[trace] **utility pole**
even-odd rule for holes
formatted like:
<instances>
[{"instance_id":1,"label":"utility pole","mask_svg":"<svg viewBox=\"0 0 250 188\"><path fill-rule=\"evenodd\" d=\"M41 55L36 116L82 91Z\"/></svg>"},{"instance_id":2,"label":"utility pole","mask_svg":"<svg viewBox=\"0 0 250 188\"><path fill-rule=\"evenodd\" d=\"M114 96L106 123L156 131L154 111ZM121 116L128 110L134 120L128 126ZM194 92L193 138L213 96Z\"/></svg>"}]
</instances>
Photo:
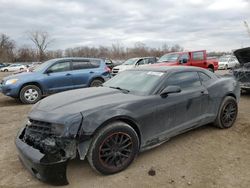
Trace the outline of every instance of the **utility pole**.
<instances>
[{"instance_id":1,"label":"utility pole","mask_svg":"<svg viewBox=\"0 0 250 188\"><path fill-rule=\"evenodd\" d=\"M247 32L250 38L250 28L246 20L243 21L244 23L245 28L246 26Z\"/></svg>"}]
</instances>

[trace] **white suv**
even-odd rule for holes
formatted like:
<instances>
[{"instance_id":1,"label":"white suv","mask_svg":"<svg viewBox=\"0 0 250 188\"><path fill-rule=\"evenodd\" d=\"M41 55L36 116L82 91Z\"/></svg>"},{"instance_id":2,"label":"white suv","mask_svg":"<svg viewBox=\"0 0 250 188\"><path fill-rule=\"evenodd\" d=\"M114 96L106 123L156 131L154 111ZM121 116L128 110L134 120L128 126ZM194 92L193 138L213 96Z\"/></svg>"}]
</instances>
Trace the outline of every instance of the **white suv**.
<instances>
[{"instance_id":1,"label":"white suv","mask_svg":"<svg viewBox=\"0 0 250 188\"><path fill-rule=\"evenodd\" d=\"M127 60L121 65L115 66L112 70L112 76L114 76L120 72L130 69L136 68L137 66L141 66L146 65L153 64L157 62L157 58L155 57L141 57L137 58L132 58Z\"/></svg>"}]
</instances>

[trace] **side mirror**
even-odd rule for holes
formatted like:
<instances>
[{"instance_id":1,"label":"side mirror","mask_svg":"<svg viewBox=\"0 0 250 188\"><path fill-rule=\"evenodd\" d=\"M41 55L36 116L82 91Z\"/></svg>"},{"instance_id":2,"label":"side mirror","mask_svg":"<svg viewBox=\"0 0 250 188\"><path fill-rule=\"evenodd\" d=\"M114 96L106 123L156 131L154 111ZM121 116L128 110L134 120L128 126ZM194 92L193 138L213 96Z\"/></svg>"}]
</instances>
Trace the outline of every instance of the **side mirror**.
<instances>
[{"instance_id":1,"label":"side mirror","mask_svg":"<svg viewBox=\"0 0 250 188\"><path fill-rule=\"evenodd\" d=\"M51 73L53 73L53 71L49 69L46 71L44 72L49 75Z\"/></svg>"},{"instance_id":2,"label":"side mirror","mask_svg":"<svg viewBox=\"0 0 250 188\"><path fill-rule=\"evenodd\" d=\"M188 62L188 59L183 59L179 60L180 63L183 64Z\"/></svg>"},{"instance_id":3,"label":"side mirror","mask_svg":"<svg viewBox=\"0 0 250 188\"><path fill-rule=\"evenodd\" d=\"M173 93L177 93L181 92L181 88L178 86L168 86L163 90L161 91L160 95L161 97L165 97L169 94Z\"/></svg>"}]
</instances>

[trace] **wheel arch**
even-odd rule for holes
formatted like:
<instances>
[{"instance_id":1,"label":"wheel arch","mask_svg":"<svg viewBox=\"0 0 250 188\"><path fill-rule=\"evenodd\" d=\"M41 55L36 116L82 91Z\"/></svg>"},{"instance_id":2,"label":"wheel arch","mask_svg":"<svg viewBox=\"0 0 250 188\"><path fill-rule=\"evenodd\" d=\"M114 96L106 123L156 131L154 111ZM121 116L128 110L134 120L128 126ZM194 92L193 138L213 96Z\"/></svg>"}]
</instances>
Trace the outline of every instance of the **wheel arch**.
<instances>
[{"instance_id":1,"label":"wheel arch","mask_svg":"<svg viewBox=\"0 0 250 188\"><path fill-rule=\"evenodd\" d=\"M103 78L100 76L95 76L93 77L89 80L88 87L90 87L92 81L95 80L100 80L104 82L105 82L104 78Z\"/></svg>"},{"instance_id":2,"label":"wheel arch","mask_svg":"<svg viewBox=\"0 0 250 188\"><path fill-rule=\"evenodd\" d=\"M42 85L40 83L36 82L29 82L22 84L19 90L18 96L19 94L20 96L20 93L23 87L30 85L34 85L40 88L40 89L42 93L42 96L44 94Z\"/></svg>"},{"instance_id":3,"label":"wheel arch","mask_svg":"<svg viewBox=\"0 0 250 188\"><path fill-rule=\"evenodd\" d=\"M104 127L111 123L116 122L114 121L119 121L123 122L127 124L132 128L134 129L138 136L139 140L139 147L141 143L141 132L138 125L134 119L128 116L115 116L117 117L113 117L107 120L100 125L93 133L94 136L96 133L97 132Z\"/></svg>"}]
</instances>

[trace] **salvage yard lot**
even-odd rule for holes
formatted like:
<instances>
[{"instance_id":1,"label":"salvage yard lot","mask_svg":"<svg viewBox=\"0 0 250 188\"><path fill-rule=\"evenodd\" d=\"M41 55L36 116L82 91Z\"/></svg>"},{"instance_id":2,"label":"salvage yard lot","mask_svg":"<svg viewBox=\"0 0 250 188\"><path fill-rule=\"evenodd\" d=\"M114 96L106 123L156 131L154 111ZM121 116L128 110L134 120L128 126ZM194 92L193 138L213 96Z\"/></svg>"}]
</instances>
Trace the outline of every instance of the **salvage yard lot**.
<instances>
[{"instance_id":1,"label":"salvage yard lot","mask_svg":"<svg viewBox=\"0 0 250 188\"><path fill-rule=\"evenodd\" d=\"M103 176L96 173L92 170L86 161L82 162L77 160L70 162L67 171L68 179L71 187L175 187L221 187L244 188L250 186L250 95L243 94L239 106L239 115L234 127L226 130L220 130L210 126L206 126L189 132L176 137L156 148L140 154L128 169L120 173L109 176ZM32 106L30 105L24 105L10 98L0 94L0 168L0 187L51 187L43 183L32 177L26 169L22 165L18 159L14 143L14 139L18 131L22 126L28 113ZM155 176L149 176L148 172L151 168L156 171ZM0 79L8 74L0 73ZM220 74L225 73L221 70Z\"/></svg>"}]
</instances>

